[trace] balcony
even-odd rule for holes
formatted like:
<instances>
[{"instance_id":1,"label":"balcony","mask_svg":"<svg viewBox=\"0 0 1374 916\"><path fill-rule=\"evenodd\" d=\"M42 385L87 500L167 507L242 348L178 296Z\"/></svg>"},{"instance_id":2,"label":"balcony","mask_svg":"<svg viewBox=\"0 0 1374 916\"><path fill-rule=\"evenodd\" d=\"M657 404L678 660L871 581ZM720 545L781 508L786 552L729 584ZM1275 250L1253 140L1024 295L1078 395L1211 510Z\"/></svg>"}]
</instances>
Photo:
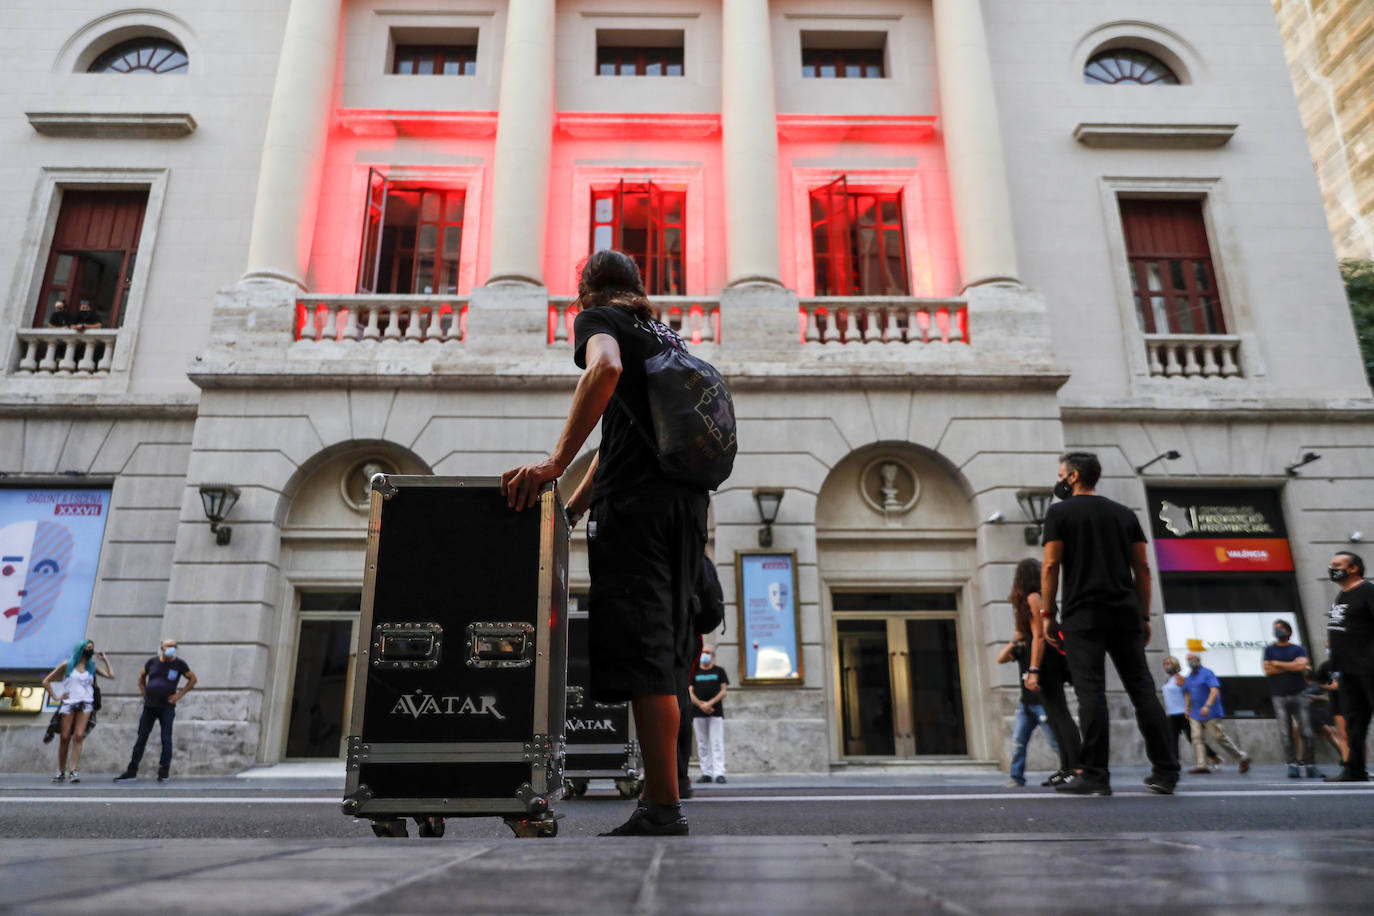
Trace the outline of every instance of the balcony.
<instances>
[{"instance_id":1,"label":"balcony","mask_svg":"<svg viewBox=\"0 0 1374 916\"><path fill-rule=\"evenodd\" d=\"M969 342L967 302L960 299L915 299L904 297L816 297L802 300L800 306L801 343L807 347L818 346L890 344L896 346L919 345L936 343L957 344Z\"/></svg>"},{"instance_id":2,"label":"balcony","mask_svg":"<svg viewBox=\"0 0 1374 916\"><path fill-rule=\"evenodd\" d=\"M1144 335L1149 376L1170 379L1240 378L1244 375L1241 359L1241 337L1234 335Z\"/></svg>"},{"instance_id":3,"label":"balcony","mask_svg":"<svg viewBox=\"0 0 1374 916\"><path fill-rule=\"evenodd\" d=\"M710 297L656 296L650 300L655 319L671 328L690 344L717 343L721 341L721 312L719 299ZM573 326L578 310L573 297L551 297L549 305L549 329L547 343L551 345L562 345L570 343L573 337Z\"/></svg>"},{"instance_id":4,"label":"balcony","mask_svg":"<svg viewBox=\"0 0 1374 916\"><path fill-rule=\"evenodd\" d=\"M35 376L89 378L108 376L113 365L118 329L80 330L47 329L21 329L17 332L20 354L15 374L21 376Z\"/></svg>"},{"instance_id":5,"label":"balcony","mask_svg":"<svg viewBox=\"0 0 1374 916\"><path fill-rule=\"evenodd\" d=\"M297 299L293 341L308 347L312 344L350 344L363 345L387 343L408 344L462 344L466 337L467 299L463 297L392 295L350 295L346 296L313 296Z\"/></svg>"}]
</instances>

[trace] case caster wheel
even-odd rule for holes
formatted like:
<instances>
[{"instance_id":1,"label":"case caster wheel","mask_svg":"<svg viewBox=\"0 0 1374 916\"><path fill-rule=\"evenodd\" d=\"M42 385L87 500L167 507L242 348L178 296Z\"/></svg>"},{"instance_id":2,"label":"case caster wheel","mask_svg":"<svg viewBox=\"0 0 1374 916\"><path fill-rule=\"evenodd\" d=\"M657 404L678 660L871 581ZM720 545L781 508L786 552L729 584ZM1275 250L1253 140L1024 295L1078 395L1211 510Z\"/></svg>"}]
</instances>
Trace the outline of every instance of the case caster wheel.
<instances>
[{"instance_id":1,"label":"case caster wheel","mask_svg":"<svg viewBox=\"0 0 1374 916\"><path fill-rule=\"evenodd\" d=\"M586 794L588 787L588 780L579 778L568 778L566 781L569 797L580 797Z\"/></svg>"},{"instance_id":2,"label":"case caster wheel","mask_svg":"<svg viewBox=\"0 0 1374 916\"><path fill-rule=\"evenodd\" d=\"M377 837L386 838L404 838L408 836L406 824L402 818L393 820L374 820L371 824L372 831Z\"/></svg>"},{"instance_id":3,"label":"case caster wheel","mask_svg":"<svg viewBox=\"0 0 1374 916\"><path fill-rule=\"evenodd\" d=\"M445 832L445 822L442 817L434 816L416 818L418 836L425 838L435 838L442 837Z\"/></svg>"},{"instance_id":4,"label":"case caster wheel","mask_svg":"<svg viewBox=\"0 0 1374 916\"><path fill-rule=\"evenodd\" d=\"M517 838L549 838L556 837L558 833L558 824L556 819L540 820L506 819L506 824Z\"/></svg>"},{"instance_id":5,"label":"case caster wheel","mask_svg":"<svg viewBox=\"0 0 1374 916\"><path fill-rule=\"evenodd\" d=\"M643 781L640 779L618 779L615 784L620 796L625 799L635 798L639 796L643 788Z\"/></svg>"}]
</instances>

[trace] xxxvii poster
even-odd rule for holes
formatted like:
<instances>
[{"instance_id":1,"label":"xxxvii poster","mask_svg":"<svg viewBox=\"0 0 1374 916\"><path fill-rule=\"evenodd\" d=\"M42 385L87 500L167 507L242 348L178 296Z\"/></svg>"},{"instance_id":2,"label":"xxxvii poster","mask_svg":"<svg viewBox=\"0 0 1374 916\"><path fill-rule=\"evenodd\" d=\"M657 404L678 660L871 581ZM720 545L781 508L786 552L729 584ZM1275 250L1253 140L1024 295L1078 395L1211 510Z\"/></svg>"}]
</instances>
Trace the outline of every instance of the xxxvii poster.
<instances>
[{"instance_id":1,"label":"xxxvii poster","mask_svg":"<svg viewBox=\"0 0 1374 916\"><path fill-rule=\"evenodd\" d=\"M0 488L0 669L49 670L69 655L74 644L85 634L109 504L109 489L28 489Z\"/></svg>"}]
</instances>

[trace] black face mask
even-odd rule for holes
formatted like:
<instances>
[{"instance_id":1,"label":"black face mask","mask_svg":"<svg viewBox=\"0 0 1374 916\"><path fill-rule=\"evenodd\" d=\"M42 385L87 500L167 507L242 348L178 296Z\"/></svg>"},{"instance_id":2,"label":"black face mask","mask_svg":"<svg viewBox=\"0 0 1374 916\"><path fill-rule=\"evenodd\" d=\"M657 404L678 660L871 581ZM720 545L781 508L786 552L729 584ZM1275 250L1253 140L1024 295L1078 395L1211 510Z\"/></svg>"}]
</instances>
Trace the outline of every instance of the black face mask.
<instances>
[{"instance_id":1,"label":"black face mask","mask_svg":"<svg viewBox=\"0 0 1374 916\"><path fill-rule=\"evenodd\" d=\"M90 648L86 648L83 652L83 659L91 659L94 654L94 649Z\"/></svg>"},{"instance_id":2,"label":"black face mask","mask_svg":"<svg viewBox=\"0 0 1374 916\"><path fill-rule=\"evenodd\" d=\"M1058 480L1053 487L1053 495L1060 500L1068 500L1073 494L1073 486L1067 478Z\"/></svg>"},{"instance_id":3,"label":"black face mask","mask_svg":"<svg viewBox=\"0 0 1374 916\"><path fill-rule=\"evenodd\" d=\"M1336 582L1342 582L1350 575L1350 571L1346 569L1329 568L1328 574L1331 581Z\"/></svg>"},{"instance_id":4,"label":"black face mask","mask_svg":"<svg viewBox=\"0 0 1374 916\"><path fill-rule=\"evenodd\" d=\"M1280 642L1285 642L1291 637L1291 633L1286 628L1280 627L1275 627L1273 633L1276 640Z\"/></svg>"}]
</instances>

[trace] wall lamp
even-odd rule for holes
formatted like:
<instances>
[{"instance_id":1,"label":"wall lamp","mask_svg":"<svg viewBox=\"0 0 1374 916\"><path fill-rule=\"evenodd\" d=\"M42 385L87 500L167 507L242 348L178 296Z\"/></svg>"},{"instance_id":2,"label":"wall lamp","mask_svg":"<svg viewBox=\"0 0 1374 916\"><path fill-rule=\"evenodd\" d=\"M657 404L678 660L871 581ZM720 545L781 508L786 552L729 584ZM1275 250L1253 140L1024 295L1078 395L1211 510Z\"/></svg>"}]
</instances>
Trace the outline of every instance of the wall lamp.
<instances>
[{"instance_id":1,"label":"wall lamp","mask_svg":"<svg viewBox=\"0 0 1374 916\"><path fill-rule=\"evenodd\" d=\"M239 488L227 485L202 485L199 490L205 514L210 523L210 529L216 540L216 544L220 546L228 545L231 540L232 528L222 523L236 503L240 495Z\"/></svg>"},{"instance_id":2,"label":"wall lamp","mask_svg":"<svg viewBox=\"0 0 1374 916\"><path fill-rule=\"evenodd\" d=\"M1321 455L1314 452L1306 452L1299 461L1285 466L1284 470L1288 476L1297 476L1297 470L1304 466L1321 459Z\"/></svg>"},{"instance_id":3,"label":"wall lamp","mask_svg":"<svg viewBox=\"0 0 1374 916\"><path fill-rule=\"evenodd\" d=\"M1138 475L1143 474L1146 469L1163 460L1167 460L1172 461L1180 459L1182 456L1180 452L1176 450L1169 450L1158 455L1141 465L1136 467L1135 471Z\"/></svg>"},{"instance_id":4,"label":"wall lamp","mask_svg":"<svg viewBox=\"0 0 1374 916\"><path fill-rule=\"evenodd\" d=\"M774 542L772 527L777 518L781 502L784 495L784 490L773 488L754 488L753 495L763 527L758 530L758 546L765 548L772 547Z\"/></svg>"},{"instance_id":5,"label":"wall lamp","mask_svg":"<svg viewBox=\"0 0 1374 916\"><path fill-rule=\"evenodd\" d=\"M1015 495L1028 525L1024 528L1025 544L1033 546L1039 543L1043 530L1045 515L1053 499L1052 490L1021 490Z\"/></svg>"}]
</instances>

